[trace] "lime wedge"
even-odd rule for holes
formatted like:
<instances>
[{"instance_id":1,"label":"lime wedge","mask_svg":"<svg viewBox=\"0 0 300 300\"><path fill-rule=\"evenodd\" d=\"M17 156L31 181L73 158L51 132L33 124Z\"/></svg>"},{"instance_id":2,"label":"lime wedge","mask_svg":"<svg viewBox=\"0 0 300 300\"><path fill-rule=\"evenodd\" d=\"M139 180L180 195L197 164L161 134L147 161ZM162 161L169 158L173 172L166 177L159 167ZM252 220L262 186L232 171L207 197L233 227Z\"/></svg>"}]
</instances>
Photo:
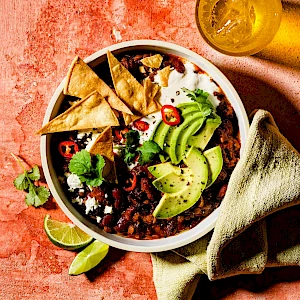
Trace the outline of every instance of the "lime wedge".
<instances>
[{"instance_id":1,"label":"lime wedge","mask_svg":"<svg viewBox=\"0 0 300 300\"><path fill-rule=\"evenodd\" d=\"M50 219L50 215L46 215L44 221L44 229L47 235L51 242L57 246L67 250L73 250L85 247L94 239L88 235L75 225L71 223L61 222L56 220Z\"/></svg>"},{"instance_id":2,"label":"lime wedge","mask_svg":"<svg viewBox=\"0 0 300 300\"><path fill-rule=\"evenodd\" d=\"M77 275L81 274L90 270L100 263L104 257L105 257L108 252L109 248L109 246L101 241L95 240L88 246L80 252L77 255L74 259L69 269L69 275Z\"/></svg>"}]
</instances>

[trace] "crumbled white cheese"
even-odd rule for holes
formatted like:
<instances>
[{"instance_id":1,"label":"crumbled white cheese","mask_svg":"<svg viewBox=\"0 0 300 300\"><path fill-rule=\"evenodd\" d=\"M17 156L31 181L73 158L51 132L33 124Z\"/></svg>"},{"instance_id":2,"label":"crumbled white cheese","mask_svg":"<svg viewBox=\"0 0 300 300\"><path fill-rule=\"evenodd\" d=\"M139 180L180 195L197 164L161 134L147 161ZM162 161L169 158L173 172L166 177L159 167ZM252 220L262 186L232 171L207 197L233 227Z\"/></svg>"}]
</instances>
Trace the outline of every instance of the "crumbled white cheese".
<instances>
[{"instance_id":1,"label":"crumbled white cheese","mask_svg":"<svg viewBox=\"0 0 300 300\"><path fill-rule=\"evenodd\" d=\"M85 203L86 208L85 213L87 214L91 211L92 211L98 207L99 205L97 201L94 197L92 198L88 196L88 197Z\"/></svg>"},{"instance_id":2,"label":"crumbled white cheese","mask_svg":"<svg viewBox=\"0 0 300 300\"><path fill-rule=\"evenodd\" d=\"M77 197L72 199L72 203L78 203L80 205L84 204L83 203L83 198L82 198L78 196Z\"/></svg>"},{"instance_id":3,"label":"crumbled white cheese","mask_svg":"<svg viewBox=\"0 0 300 300\"><path fill-rule=\"evenodd\" d=\"M106 198L108 198L108 194L106 192L104 196Z\"/></svg>"},{"instance_id":4,"label":"crumbled white cheese","mask_svg":"<svg viewBox=\"0 0 300 300\"><path fill-rule=\"evenodd\" d=\"M77 139L81 139L85 137L84 136L88 133L86 132L81 132L79 131L77 135Z\"/></svg>"},{"instance_id":5,"label":"crumbled white cheese","mask_svg":"<svg viewBox=\"0 0 300 300\"><path fill-rule=\"evenodd\" d=\"M133 163L129 165L128 164L128 169L131 170L138 165L138 161L137 161Z\"/></svg>"},{"instance_id":6,"label":"crumbled white cheese","mask_svg":"<svg viewBox=\"0 0 300 300\"><path fill-rule=\"evenodd\" d=\"M103 219L99 216L97 216L96 219L97 223L101 223L99 222Z\"/></svg>"},{"instance_id":7,"label":"crumbled white cheese","mask_svg":"<svg viewBox=\"0 0 300 300\"><path fill-rule=\"evenodd\" d=\"M105 214L111 214L113 210L111 206L105 206L104 213Z\"/></svg>"},{"instance_id":8,"label":"crumbled white cheese","mask_svg":"<svg viewBox=\"0 0 300 300\"><path fill-rule=\"evenodd\" d=\"M85 137L87 137L86 139L85 142L85 148L88 152L89 151L98 137L101 133L96 130L88 131L78 131L77 135L77 139L81 140L82 139ZM86 136L90 136L88 137Z\"/></svg>"},{"instance_id":9,"label":"crumbled white cheese","mask_svg":"<svg viewBox=\"0 0 300 300\"><path fill-rule=\"evenodd\" d=\"M90 151L90 150L94 144L97 138L99 137L101 133L97 132L93 132L92 135L92 137L87 139L88 144L86 145L85 150Z\"/></svg>"},{"instance_id":10,"label":"crumbled white cheese","mask_svg":"<svg viewBox=\"0 0 300 300\"><path fill-rule=\"evenodd\" d=\"M78 189L83 187L83 185L79 177L78 176L78 175L71 173L73 174L70 174L67 178L67 183L70 189L71 190Z\"/></svg>"},{"instance_id":11,"label":"crumbled white cheese","mask_svg":"<svg viewBox=\"0 0 300 300\"><path fill-rule=\"evenodd\" d=\"M79 189L78 193L79 192L80 193L84 193L85 190L83 189Z\"/></svg>"}]
</instances>

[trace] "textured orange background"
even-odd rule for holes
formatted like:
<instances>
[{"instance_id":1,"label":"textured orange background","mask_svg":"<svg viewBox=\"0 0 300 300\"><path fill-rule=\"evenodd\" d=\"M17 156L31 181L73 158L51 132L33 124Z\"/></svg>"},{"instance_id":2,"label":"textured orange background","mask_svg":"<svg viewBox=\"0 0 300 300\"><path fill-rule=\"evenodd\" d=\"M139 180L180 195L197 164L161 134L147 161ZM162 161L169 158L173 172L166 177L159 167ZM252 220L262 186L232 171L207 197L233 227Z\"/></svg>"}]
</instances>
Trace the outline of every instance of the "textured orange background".
<instances>
[{"instance_id":1,"label":"textured orange background","mask_svg":"<svg viewBox=\"0 0 300 300\"><path fill-rule=\"evenodd\" d=\"M53 198L42 208L25 207L23 193L14 189L12 181L21 170L11 157L10 152L20 155L29 165L40 164L39 137L32 134L41 126L47 105L58 84L66 74L69 64L76 53L83 58L104 47L122 41L137 39L157 39L177 43L198 53L217 65L232 82L239 93L248 113L255 108L264 108L271 112L282 132L299 151L300 147L300 59L300 22L300 0L283 2L284 12L281 27L273 42L262 52L252 57L234 58L217 53L204 43L197 31L194 19L194 0L138 0L38 0L34 1L18 0L2 0L0 4L1 26L0 72L1 80L0 92L1 96L0 188L0 299L157 299L152 279L152 267L149 255L112 249L104 263L84 276L68 277L68 268L75 254L58 248L50 243L43 231L43 219L46 212L56 219L67 220ZM267 270L261 275L240 276L211 283L204 276L201 280L194 299L198 299L204 293L203 299L299 299L300 277L300 268L287 268ZM115 28L121 35L118 42L112 32Z\"/></svg>"}]
</instances>

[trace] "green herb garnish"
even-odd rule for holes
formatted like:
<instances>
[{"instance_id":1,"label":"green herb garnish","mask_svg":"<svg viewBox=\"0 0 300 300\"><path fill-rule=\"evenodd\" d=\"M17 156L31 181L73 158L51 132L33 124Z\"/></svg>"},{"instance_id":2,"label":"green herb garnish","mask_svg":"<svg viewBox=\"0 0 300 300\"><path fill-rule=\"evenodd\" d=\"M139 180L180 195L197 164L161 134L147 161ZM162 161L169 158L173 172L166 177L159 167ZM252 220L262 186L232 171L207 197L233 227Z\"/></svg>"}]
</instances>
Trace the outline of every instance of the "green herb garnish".
<instances>
[{"instance_id":1,"label":"green herb garnish","mask_svg":"<svg viewBox=\"0 0 300 300\"><path fill-rule=\"evenodd\" d=\"M140 136L139 132L135 130L129 130L125 135L126 142L125 147L123 150L123 154L125 163L129 165L130 164L134 161L136 155L136 151L139 146L139 142Z\"/></svg>"},{"instance_id":2,"label":"green herb garnish","mask_svg":"<svg viewBox=\"0 0 300 300\"><path fill-rule=\"evenodd\" d=\"M87 185L94 187L99 186L103 183L104 179L102 175L103 169L105 164L105 160L102 156L98 154L92 157L90 153L86 150L82 150L74 154L69 164L69 171L74 174L75 174L80 178L81 182L86 182Z\"/></svg>"},{"instance_id":3,"label":"green herb garnish","mask_svg":"<svg viewBox=\"0 0 300 300\"><path fill-rule=\"evenodd\" d=\"M50 193L49 189L43 186L38 186L34 183L40 179L40 172L38 166L35 164L31 170L27 171L19 159L12 153L11 154L16 161L17 161L24 171L23 173L18 176L14 181L14 186L19 190L27 192L25 199L26 204L29 206L33 206L37 207L42 205L50 198Z\"/></svg>"},{"instance_id":4,"label":"green herb garnish","mask_svg":"<svg viewBox=\"0 0 300 300\"><path fill-rule=\"evenodd\" d=\"M214 111L214 107L208 98L209 94L209 93L204 91L200 89L195 89L197 90L192 91L186 88L182 88L183 91L186 92L188 97L192 100L198 103L199 107L199 109L203 114L203 116L208 116Z\"/></svg>"},{"instance_id":5,"label":"green herb garnish","mask_svg":"<svg viewBox=\"0 0 300 300\"><path fill-rule=\"evenodd\" d=\"M142 146L140 146L137 150L140 154L139 159L138 161L141 166L150 162L154 159L155 155L160 153L161 149L157 143L151 140L147 141L145 141Z\"/></svg>"}]
</instances>

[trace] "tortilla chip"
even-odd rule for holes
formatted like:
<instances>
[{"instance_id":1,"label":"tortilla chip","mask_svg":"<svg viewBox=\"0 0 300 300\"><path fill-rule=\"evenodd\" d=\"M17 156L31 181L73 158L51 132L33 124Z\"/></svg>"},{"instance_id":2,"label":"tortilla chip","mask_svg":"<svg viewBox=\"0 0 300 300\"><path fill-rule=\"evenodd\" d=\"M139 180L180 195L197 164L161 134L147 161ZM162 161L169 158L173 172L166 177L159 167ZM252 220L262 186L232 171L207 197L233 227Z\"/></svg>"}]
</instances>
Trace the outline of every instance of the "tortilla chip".
<instances>
[{"instance_id":1,"label":"tortilla chip","mask_svg":"<svg viewBox=\"0 0 300 300\"><path fill-rule=\"evenodd\" d=\"M107 54L109 64L113 82L117 95L121 98L134 114L138 114L142 112L145 106L145 103L143 93L143 87L125 67L118 61L110 51L108 51Z\"/></svg>"},{"instance_id":2,"label":"tortilla chip","mask_svg":"<svg viewBox=\"0 0 300 300\"><path fill-rule=\"evenodd\" d=\"M159 99L160 93L160 86L157 84L152 83L149 77L147 77L144 81L144 97L146 104L146 110L143 114L143 116L145 116L153 112L157 111L161 109L161 106L157 100ZM135 115L127 115L123 113L124 121L125 119L125 124L128 124L136 120L141 118L141 116Z\"/></svg>"},{"instance_id":3,"label":"tortilla chip","mask_svg":"<svg viewBox=\"0 0 300 300\"><path fill-rule=\"evenodd\" d=\"M124 102L130 109L134 114L134 116L131 116L125 113L123 113L124 120L126 125L133 121L149 114L159 109L160 105L153 99L145 99L144 88L133 76L114 56L109 50L107 54L109 64L114 86L117 94Z\"/></svg>"},{"instance_id":4,"label":"tortilla chip","mask_svg":"<svg viewBox=\"0 0 300 300\"><path fill-rule=\"evenodd\" d=\"M140 60L143 64L144 65L151 68L159 68L163 60L163 57L159 54L157 54L152 56L146 57Z\"/></svg>"},{"instance_id":5,"label":"tortilla chip","mask_svg":"<svg viewBox=\"0 0 300 300\"><path fill-rule=\"evenodd\" d=\"M64 88L64 94L78 97L79 98L84 98L92 92L97 91L103 97L107 100L111 107L115 109L125 113L132 114L130 110L104 81L98 77L96 73L81 59L77 55L72 63L67 75L67 79Z\"/></svg>"},{"instance_id":6,"label":"tortilla chip","mask_svg":"<svg viewBox=\"0 0 300 300\"><path fill-rule=\"evenodd\" d=\"M105 160L105 165L103 169L103 177L110 182L114 182L117 183L116 169L115 166L113 148L112 131L111 127L107 127L96 140L92 147L90 148L89 152L94 155L98 154L102 156Z\"/></svg>"},{"instance_id":7,"label":"tortilla chip","mask_svg":"<svg viewBox=\"0 0 300 300\"><path fill-rule=\"evenodd\" d=\"M158 84L152 83L152 82L148 76L144 81L143 83L144 85L144 99L145 97L147 107L148 107L152 99L154 99L157 93L160 89L160 87Z\"/></svg>"},{"instance_id":8,"label":"tortilla chip","mask_svg":"<svg viewBox=\"0 0 300 300\"><path fill-rule=\"evenodd\" d=\"M158 74L160 78L161 84L161 86L166 87L168 87L168 82L170 74L171 71L170 66L168 66L162 69L163 70L158 71Z\"/></svg>"},{"instance_id":9,"label":"tortilla chip","mask_svg":"<svg viewBox=\"0 0 300 300\"><path fill-rule=\"evenodd\" d=\"M36 134L41 134L57 132L77 130L82 130L101 127L112 126L118 126L119 124L118 120L107 102L99 93L95 91L86 97L70 107L69 109L52 120L40 129Z\"/></svg>"}]
</instances>

